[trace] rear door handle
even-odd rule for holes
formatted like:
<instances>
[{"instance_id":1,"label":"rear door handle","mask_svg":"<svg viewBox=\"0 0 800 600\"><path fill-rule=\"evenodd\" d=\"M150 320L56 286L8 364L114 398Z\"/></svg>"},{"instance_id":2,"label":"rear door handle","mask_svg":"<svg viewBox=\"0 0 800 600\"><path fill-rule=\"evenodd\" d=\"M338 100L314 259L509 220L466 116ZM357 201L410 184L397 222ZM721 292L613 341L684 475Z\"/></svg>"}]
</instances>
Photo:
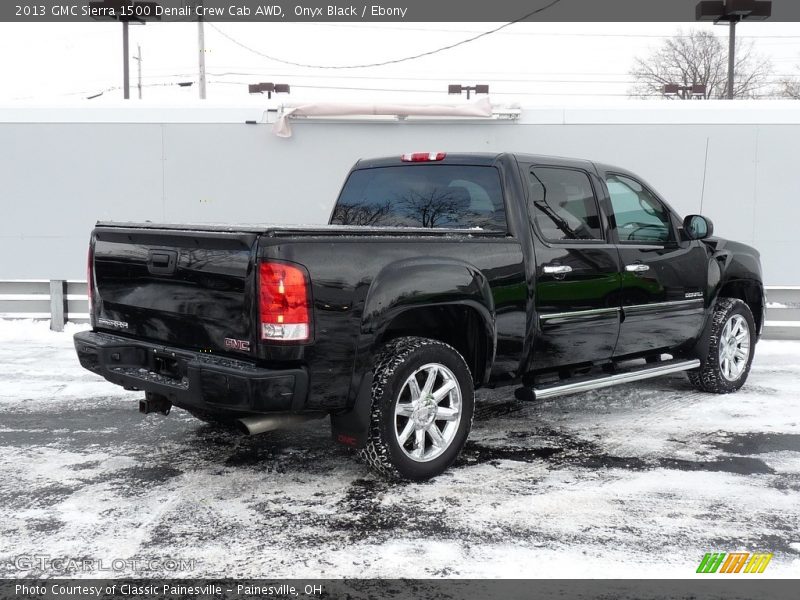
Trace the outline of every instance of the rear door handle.
<instances>
[{"instance_id":1,"label":"rear door handle","mask_svg":"<svg viewBox=\"0 0 800 600\"><path fill-rule=\"evenodd\" d=\"M571 266L567 265L545 265L543 268L543 272L546 274L559 274L563 275L572 272Z\"/></svg>"},{"instance_id":2,"label":"rear door handle","mask_svg":"<svg viewBox=\"0 0 800 600\"><path fill-rule=\"evenodd\" d=\"M647 272L650 268L648 265L640 263L630 264L625 266L625 270L628 272Z\"/></svg>"}]
</instances>

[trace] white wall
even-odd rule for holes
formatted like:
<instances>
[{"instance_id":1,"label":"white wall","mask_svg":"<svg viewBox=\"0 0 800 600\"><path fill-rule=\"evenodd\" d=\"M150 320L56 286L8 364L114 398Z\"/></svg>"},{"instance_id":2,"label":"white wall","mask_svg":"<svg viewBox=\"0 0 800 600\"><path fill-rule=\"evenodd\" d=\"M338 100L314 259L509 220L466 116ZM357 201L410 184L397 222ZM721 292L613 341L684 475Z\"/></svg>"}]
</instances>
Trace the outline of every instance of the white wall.
<instances>
[{"instance_id":1,"label":"white wall","mask_svg":"<svg viewBox=\"0 0 800 600\"><path fill-rule=\"evenodd\" d=\"M761 251L767 285L800 285L800 242L797 234L800 218L800 106L777 103L650 103L633 108L526 110L518 122L295 122L291 139L275 138L267 124L247 125L244 119L262 119L262 110L182 109L137 108L113 111L93 109L0 109L0 279L57 278L79 279L85 277L85 249L91 227L97 219L184 222L324 223L347 171L356 158L398 154L414 150L478 151L514 151L588 158L628 168L645 178L681 213L701 212L713 219L717 234L751 244Z\"/></svg>"}]
</instances>

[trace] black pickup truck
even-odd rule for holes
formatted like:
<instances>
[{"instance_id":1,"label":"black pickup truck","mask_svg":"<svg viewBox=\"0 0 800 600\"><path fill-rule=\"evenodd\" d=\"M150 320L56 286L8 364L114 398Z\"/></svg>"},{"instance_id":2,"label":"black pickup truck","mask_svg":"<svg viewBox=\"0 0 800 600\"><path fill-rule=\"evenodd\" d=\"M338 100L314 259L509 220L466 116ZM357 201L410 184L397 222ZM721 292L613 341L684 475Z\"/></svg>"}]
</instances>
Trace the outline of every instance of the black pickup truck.
<instances>
[{"instance_id":1,"label":"black pickup truck","mask_svg":"<svg viewBox=\"0 0 800 600\"><path fill-rule=\"evenodd\" d=\"M649 185L627 170L593 162L531 155L417 153L358 162L349 173L326 227L98 223L91 236L88 269L92 330L76 334L75 344L81 365L113 383L146 393L140 411L168 413L173 404L204 420L237 426L252 434L330 415L334 441L353 447L377 471L391 477L423 479L440 473L455 461L470 432L476 387L514 385L519 399L535 400L683 371L698 389L716 393L734 392L745 383L764 320L765 305L758 252L751 247L712 236L712 222L695 214L682 219Z\"/></svg>"}]
</instances>

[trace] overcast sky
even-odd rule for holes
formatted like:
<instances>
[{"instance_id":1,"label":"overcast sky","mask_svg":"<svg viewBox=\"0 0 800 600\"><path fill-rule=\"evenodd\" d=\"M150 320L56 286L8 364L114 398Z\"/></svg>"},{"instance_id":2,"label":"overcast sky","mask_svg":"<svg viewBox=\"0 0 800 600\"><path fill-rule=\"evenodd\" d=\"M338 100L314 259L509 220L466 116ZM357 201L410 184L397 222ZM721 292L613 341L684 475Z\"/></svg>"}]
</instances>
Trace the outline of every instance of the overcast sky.
<instances>
[{"instance_id":1,"label":"overcast sky","mask_svg":"<svg viewBox=\"0 0 800 600\"><path fill-rule=\"evenodd\" d=\"M266 101L266 97L249 97L246 84L260 82L290 83L291 97L279 97L279 101L324 100L375 100L449 102L447 83L488 84L494 102L519 102L525 105L623 100L631 84L629 73L634 57L644 55L666 37L693 28L709 30L727 40L727 28L710 24L628 23L518 23L492 35L435 55L384 67L340 70L291 67L265 58L261 53L296 62L324 65L352 65L395 59L439 48L496 27L499 23L394 23L375 24L285 23L206 23L208 101L227 104L244 104ZM120 23L0 23L0 102L17 104L79 102L107 103L122 100L122 59ZM143 97L146 103L184 103L198 99L197 85L179 88L178 82L197 82L197 23L152 23L130 26L131 55L141 44ZM800 23L745 23L738 28L740 36L756 43L756 50L772 59L775 77L800 73ZM137 98L137 60L131 60L131 98ZM91 101L84 98L102 92L102 96Z\"/></svg>"}]
</instances>

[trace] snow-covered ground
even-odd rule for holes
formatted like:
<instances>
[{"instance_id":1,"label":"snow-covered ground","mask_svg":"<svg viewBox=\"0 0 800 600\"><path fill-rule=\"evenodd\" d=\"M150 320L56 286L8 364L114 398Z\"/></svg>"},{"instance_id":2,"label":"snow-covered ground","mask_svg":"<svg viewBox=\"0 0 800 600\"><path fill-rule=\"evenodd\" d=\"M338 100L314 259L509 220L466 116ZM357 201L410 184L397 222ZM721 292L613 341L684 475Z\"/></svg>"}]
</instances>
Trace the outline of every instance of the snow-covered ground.
<instances>
[{"instance_id":1,"label":"snow-covered ground","mask_svg":"<svg viewBox=\"0 0 800 600\"><path fill-rule=\"evenodd\" d=\"M194 570L123 570L115 574L131 576L330 577L691 577L705 552L762 551L776 554L763 576L800 577L800 342L761 341L748 383L738 394L721 396L696 393L682 375L534 403L517 402L511 390L481 392L472 437L456 467L434 481L416 484L383 482L330 439L327 422L313 422L299 429L249 438L208 427L178 409L167 417L137 413L138 393L126 392L78 367L70 333L51 333L45 323L0 322L0 576L66 575L55 568L19 568L19 556L104 560L196 559Z\"/></svg>"}]
</instances>

